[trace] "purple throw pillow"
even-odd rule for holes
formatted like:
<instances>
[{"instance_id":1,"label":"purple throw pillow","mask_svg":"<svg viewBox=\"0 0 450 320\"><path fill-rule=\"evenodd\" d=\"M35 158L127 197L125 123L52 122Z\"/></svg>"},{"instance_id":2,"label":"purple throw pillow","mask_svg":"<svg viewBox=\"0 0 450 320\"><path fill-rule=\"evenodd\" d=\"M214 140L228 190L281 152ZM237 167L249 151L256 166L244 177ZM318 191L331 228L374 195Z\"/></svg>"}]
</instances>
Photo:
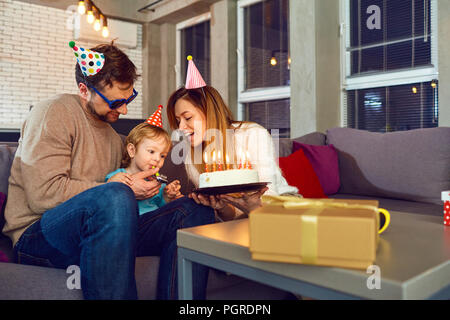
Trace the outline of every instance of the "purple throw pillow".
<instances>
[{"instance_id":1,"label":"purple throw pillow","mask_svg":"<svg viewBox=\"0 0 450 320\"><path fill-rule=\"evenodd\" d=\"M9 261L6 255L1 251L0 252L0 262L9 262Z\"/></svg>"},{"instance_id":2,"label":"purple throw pillow","mask_svg":"<svg viewBox=\"0 0 450 320\"><path fill-rule=\"evenodd\" d=\"M320 146L304 144L294 141L293 144L293 153L301 148L312 166L320 182L325 194L328 195L334 194L338 192L340 185L338 155L336 150L333 145L320 145Z\"/></svg>"}]
</instances>

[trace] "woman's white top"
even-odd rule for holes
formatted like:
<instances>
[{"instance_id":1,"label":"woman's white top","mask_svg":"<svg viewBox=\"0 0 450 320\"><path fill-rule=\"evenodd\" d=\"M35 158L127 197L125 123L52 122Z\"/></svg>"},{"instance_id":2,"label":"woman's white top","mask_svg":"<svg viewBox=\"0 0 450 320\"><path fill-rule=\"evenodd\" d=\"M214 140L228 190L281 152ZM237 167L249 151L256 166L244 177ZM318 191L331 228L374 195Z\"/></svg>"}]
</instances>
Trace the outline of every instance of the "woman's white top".
<instances>
[{"instance_id":1,"label":"woman's white top","mask_svg":"<svg viewBox=\"0 0 450 320\"><path fill-rule=\"evenodd\" d=\"M298 190L295 186L290 186L282 175L281 171L278 165L278 148L275 150L273 138L265 128L255 123L243 123L240 128L234 130L235 148L238 155L243 151L248 155L252 168L258 171L259 179L262 182L269 182L268 189L265 194L270 195L297 194ZM189 178L198 188L199 178L199 173L195 167L186 161L185 166ZM191 159L189 153L186 159ZM236 123L235 127L239 126Z\"/></svg>"}]
</instances>

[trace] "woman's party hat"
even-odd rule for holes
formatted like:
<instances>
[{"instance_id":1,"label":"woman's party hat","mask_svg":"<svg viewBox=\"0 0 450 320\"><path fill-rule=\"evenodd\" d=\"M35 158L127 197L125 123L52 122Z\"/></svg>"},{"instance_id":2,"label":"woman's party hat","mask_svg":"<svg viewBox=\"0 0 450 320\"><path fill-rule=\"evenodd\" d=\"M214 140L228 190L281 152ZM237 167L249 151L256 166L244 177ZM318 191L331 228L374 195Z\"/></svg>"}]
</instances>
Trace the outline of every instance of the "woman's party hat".
<instances>
[{"instance_id":1,"label":"woman's party hat","mask_svg":"<svg viewBox=\"0 0 450 320\"><path fill-rule=\"evenodd\" d=\"M206 84L197 68L196 67L192 59L192 56L189 55L187 58L188 62L188 68L187 72L185 88L188 89L192 89L201 88L206 86Z\"/></svg>"},{"instance_id":2,"label":"woman's party hat","mask_svg":"<svg viewBox=\"0 0 450 320\"><path fill-rule=\"evenodd\" d=\"M146 120L146 122L152 125L157 126L161 128L163 128L162 121L162 110L163 106L161 105L159 105L157 110Z\"/></svg>"},{"instance_id":3,"label":"woman's party hat","mask_svg":"<svg viewBox=\"0 0 450 320\"><path fill-rule=\"evenodd\" d=\"M76 46L74 41L69 41L69 45L73 50L75 56L83 74L86 76L92 76L98 73L103 68L105 61L104 54L100 53L87 49L82 48Z\"/></svg>"}]
</instances>

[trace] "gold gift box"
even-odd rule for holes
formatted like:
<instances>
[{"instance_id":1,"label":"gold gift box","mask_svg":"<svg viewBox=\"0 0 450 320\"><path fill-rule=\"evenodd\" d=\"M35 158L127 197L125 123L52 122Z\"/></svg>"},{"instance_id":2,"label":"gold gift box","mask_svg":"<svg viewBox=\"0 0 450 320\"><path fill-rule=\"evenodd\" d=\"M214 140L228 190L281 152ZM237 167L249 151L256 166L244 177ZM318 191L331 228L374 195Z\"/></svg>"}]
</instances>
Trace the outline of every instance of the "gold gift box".
<instances>
[{"instance_id":1,"label":"gold gift box","mask_svg":"<svg viewBox=\"0 0 450 320\"><path fill-rule=\"evenodd\" d=\"M378 232L380 221L378 210L378 200L303 199L291 196L263 196L263 206L251 212L249 216L250 251L254 260L342 267L360 269L365 269L375 261L377 246L379 237Z\"/></svg>"}]
</instances>

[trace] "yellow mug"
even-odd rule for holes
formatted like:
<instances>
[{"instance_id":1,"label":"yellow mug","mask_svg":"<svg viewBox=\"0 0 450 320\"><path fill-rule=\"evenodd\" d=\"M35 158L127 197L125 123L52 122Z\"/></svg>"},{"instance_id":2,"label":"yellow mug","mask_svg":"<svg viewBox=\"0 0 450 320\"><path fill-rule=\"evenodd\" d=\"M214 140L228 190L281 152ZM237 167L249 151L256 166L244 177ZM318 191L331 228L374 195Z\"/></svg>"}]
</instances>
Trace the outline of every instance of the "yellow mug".
<instances>
[{"instance_id":1,"label":"yellow mug","mask_svg":"<svg viewBox=\"0 0 450 320\"><path fill-rule=\"evenodd\" d=\"M385 222L384 224L378 232L380 234L384 232L386 230L390 223L390 214L386 209L380 208L379 207L379 212L383 214L385 218Z\"/></svg>"}]
</instances>

